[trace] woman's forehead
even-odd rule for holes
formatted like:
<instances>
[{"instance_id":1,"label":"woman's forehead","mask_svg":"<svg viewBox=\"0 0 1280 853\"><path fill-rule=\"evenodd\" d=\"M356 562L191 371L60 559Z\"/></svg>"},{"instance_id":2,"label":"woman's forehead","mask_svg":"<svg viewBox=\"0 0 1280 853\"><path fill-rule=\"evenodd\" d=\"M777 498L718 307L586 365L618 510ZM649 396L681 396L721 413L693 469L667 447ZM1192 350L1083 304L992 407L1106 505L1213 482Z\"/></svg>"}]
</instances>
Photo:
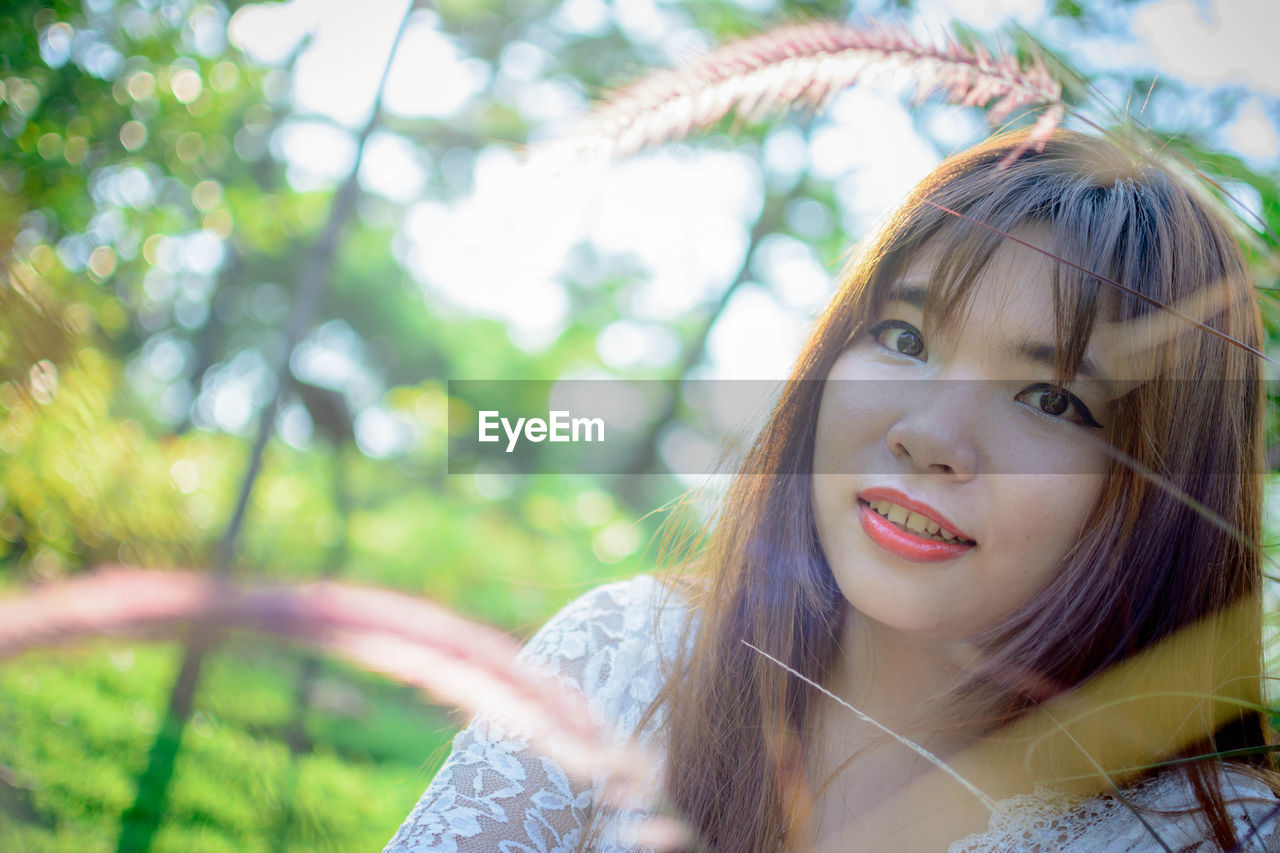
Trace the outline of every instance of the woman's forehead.
<instances>
[{"instance_id":1,"label":"woman's forehead","mask_svg":"<svg viewBox=\"0 0 1280 853\"><path fill-rule=\"evenodd\" d=\"M896 272L887 279L883 298L908 302L924 310L927 304L931 309L943 308L944 313L951 313L953 308L963 309L980 288L987 297L1035 296L1032 300L1020 299L1024 306L1042 300L1046 314L1051 317L1053 302L1053 258L1052 235L1044 225L1023 225L998 238L989 251L945 233L932 238L900 263Z\"/></svg>"}]
</instances>

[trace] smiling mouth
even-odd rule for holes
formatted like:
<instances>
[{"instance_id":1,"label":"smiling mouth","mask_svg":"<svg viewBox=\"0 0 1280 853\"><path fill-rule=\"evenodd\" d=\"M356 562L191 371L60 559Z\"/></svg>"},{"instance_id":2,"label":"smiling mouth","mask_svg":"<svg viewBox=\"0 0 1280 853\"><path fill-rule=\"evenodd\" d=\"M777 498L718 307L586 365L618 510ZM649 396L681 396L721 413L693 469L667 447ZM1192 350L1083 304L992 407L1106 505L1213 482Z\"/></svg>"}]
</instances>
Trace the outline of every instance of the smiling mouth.
<instances>
[{"instance_id":1,"label":"smiling mouth","mask_svg":"<svg viewBox=\"0 0 1280 853\"><path fill-rule=\"evenodd\" d=\"M869 501L859 497L858 503L878 514L895 527L907 534L928 541L954 546L976 546L976 541L962 537L944 527L936 521L922 514L908 509L888 500L878 499Z\"/></svg>"}]
</instances>

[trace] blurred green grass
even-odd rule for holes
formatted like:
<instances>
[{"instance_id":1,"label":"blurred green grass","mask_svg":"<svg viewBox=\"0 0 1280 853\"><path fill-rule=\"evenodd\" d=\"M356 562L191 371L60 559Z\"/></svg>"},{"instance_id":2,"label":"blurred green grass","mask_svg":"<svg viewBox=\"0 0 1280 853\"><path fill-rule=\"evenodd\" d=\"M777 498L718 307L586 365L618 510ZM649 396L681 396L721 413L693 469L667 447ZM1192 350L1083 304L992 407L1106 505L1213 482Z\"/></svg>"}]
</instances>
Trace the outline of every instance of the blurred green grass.
<instances>
[{"instance_id":1,"label":"blurred green grass","mask_svg":"<svg viewBox=\"0 0 1280 853\"><path fill-rule=\"evenodd\" d=\"M154 851L287 851L380 849L412 806L443 758L454 725L441 709L424 703L415 692L328 660L319 662L312 704L302 717L310 749L294 757L288 744L293 719L297 676L305 651L232 644L213 657L184 738ZM0 801L0 848L8 853L49 851L82 852L116 850L123 814L132 806L137 778L146 762L181 655L175 646L104 645L85 651L35 654L0 669L0 764L13 770Z\"/></svg>"}]
</instances>

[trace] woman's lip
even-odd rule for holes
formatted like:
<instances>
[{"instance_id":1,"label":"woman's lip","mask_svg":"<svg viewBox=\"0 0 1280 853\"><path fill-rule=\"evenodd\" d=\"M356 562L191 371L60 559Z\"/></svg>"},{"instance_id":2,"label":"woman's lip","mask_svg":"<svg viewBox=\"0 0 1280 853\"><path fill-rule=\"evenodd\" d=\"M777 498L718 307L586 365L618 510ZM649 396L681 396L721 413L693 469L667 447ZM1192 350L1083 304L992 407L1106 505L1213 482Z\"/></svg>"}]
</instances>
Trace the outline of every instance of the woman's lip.
<instances>
[{"instance_id":1,"label":"woman's lip","mask_svg":"<svg viewBox=\"0 0 1280 853\"><path fill-rule=\"evenodd\" d=\"M873 509L869 504L859 499L858 506L860 523L864 531L872 541L890 553L912 562L939 562L959 557L975 546L958 542L946 542L923 538L901 528Z\"/></svg>"},{"instance_id":2,"label":"woman's lip","mask_svg":"<svg viewBox=\"0 0 1280 853\"><path fill-rule=\"evenodd\" d=\"M961 530L937 510L921 502L914 500L894 489L883 487L873 487L864 490L857 495L858 500L868 503L878 500L886 500L903 507L911 512L920 514L934 521L959 538L975 542L974 538Z\"/></svg>"}]
</instances>

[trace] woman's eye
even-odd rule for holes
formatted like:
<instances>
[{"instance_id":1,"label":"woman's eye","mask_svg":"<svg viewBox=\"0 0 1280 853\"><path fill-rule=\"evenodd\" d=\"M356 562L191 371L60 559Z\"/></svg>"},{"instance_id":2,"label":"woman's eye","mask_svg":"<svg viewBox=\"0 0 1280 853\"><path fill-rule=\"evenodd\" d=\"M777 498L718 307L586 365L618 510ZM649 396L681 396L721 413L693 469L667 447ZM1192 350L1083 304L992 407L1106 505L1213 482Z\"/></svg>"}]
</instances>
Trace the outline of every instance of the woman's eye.
<instances>
[{"instance_id":1,"label":"woman's eye","mask_svg":"<svg viewBox=\"0 0 1280 853\"><path fill-rule=\"evenodd\" d=\"M1060 387L1045 383L1041 383L1025 389L1017 395L1016 399L1049 415L1094 428L1102 428L1081 400Z\"/></svg>"},{"instance_id":2,"label":"woman's eye","mask_svg":"<svg viewBox=\"0 0 1280 853\"><path fill-rule=\"evenodd\" d=\"M922 333L916 328L905 322L894 320L880 322L870 329L871 336L883 346L894 352L915 358L919 358L923 355L925 347Z\"/></svg>"}]
</instances>

